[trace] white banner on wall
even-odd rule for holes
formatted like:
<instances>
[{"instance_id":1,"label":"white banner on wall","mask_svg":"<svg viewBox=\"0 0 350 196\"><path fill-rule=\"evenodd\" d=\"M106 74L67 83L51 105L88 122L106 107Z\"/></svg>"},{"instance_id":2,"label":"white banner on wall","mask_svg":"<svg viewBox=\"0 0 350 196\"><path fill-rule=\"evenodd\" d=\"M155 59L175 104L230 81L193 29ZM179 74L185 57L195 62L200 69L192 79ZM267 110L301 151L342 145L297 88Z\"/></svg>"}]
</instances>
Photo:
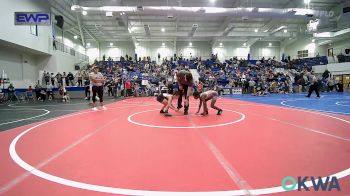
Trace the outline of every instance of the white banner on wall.
<instances>
[{"instance_id":1,"label":"white banner on wall","mask_svg":"<svg viewBox=\"0 0 350 196\"><path fill-rule=\"evenodd\" d=\"M242 88L232 88L232 94L242 94Z\"/></svg>"}]
</instances>

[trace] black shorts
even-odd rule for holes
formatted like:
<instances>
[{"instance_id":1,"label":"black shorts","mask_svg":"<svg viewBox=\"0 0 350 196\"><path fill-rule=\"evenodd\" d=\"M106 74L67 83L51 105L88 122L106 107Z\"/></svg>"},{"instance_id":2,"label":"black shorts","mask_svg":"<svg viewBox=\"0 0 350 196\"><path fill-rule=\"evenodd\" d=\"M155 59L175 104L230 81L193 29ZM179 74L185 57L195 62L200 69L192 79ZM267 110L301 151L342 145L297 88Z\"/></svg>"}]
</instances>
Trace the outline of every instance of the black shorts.
<instances>
[{"instance_id":1,"label":"black shorts","mask_svg":"<svg viewBox=\"0 0 350 196\"><path fill-rule=\"evenodd\" d=\"M160 94L158 95L156 100L161 103L162 103L164 99L169 100L167 98L162 95L164 94Z\"/></svg>"}]
</instances>

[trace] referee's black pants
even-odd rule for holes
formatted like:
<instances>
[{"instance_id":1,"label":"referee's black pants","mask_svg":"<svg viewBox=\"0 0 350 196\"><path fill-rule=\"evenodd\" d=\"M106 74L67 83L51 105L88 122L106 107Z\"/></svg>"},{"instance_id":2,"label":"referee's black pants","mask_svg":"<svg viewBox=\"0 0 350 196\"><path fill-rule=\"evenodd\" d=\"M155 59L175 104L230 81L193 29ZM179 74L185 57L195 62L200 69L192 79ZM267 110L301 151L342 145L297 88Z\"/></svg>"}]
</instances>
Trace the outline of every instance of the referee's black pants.
<instances>
[{"instance_id":1,"label":"referee's black pants","mask_svg":"<svg viewBox=\"0 0 350 196\"><path fill-rule=\"evenodd\" d=\"M92 99L93 103L97 102L96 101L96 93L98 96L101 104L103 101L103 86L93 86L92 89L93 94Z\"/></svg>"},{"instance_id":2,"label":"referee's black pants","mask_svg":"<svg viewBox=\"0 0 350 196\"><path fill-rule=\"evenodd\" d=\"M320 97L318 86L317 82L316 84L312 84L309 89L309 93L308 93L307 97L310 97L313 91L315 91L318 98L319 97Z\"/></svg>"}]
</instances>

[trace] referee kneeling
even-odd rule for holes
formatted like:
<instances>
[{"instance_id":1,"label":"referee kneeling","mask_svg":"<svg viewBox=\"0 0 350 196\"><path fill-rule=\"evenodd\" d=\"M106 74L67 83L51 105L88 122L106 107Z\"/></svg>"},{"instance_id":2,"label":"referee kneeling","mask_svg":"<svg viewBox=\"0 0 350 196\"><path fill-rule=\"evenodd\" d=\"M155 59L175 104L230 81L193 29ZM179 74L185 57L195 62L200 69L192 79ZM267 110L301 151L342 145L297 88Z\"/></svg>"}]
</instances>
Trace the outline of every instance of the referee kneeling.
<instances>
[{"instance_id":1,"label":"referee kneeling","mask_svg":"<svg viewBox=\"0 0 350 196\"><path fill-rule=\"evenodd\" d=\"M98 66L96 66L93 68L93 72L90 73L90 76L89 76L92 87L92 91L93 95L92 96L93 106L93 110L97 110L95 103L96 101L96 94L98 95L101 106L103 110L107 109L103 106L103 85L105 81L105 79L102 74L102 73L99 72L99 70Z\"/></svg>"}]
</instances>

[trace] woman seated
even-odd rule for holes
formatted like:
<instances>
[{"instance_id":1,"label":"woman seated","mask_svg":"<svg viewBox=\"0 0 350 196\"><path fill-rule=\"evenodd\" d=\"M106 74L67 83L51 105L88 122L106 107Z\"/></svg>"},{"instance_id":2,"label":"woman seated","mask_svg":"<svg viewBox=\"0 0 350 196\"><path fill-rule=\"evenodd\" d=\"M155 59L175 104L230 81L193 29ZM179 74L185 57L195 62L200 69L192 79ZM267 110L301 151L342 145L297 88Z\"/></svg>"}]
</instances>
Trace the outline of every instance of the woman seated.
<instances>
[{"instance_id":1,"label":"woman seated","mask_svg":"<svg viewBox=\"0 0 350 196\"><path fill-rule=\"evenodd\" d=\"M59 88L59 93L63 102L67 102L71 99L70 98L65 87L61 86Z\"/></svg>"}]
</instances>

